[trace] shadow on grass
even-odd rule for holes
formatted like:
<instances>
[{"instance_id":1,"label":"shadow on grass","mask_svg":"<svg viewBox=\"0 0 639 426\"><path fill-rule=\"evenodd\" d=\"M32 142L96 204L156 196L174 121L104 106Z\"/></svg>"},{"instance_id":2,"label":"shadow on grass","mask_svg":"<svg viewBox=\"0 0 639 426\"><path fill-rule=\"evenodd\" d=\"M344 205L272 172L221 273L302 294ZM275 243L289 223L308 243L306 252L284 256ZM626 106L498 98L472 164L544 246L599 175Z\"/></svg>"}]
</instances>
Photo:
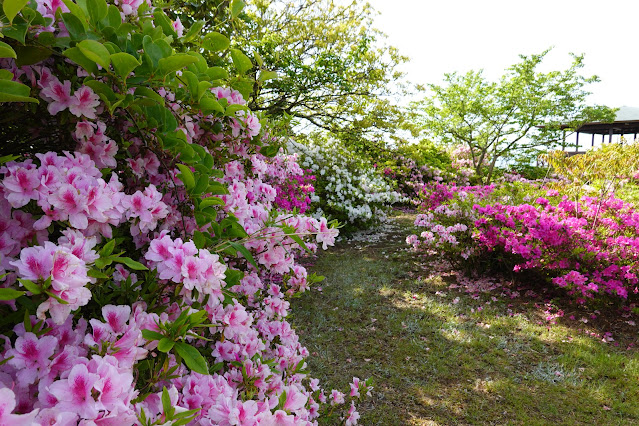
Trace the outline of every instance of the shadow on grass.
<instances>
[{"instance_id":1,"label":"shadow on grass","mask_svg":"<svg viewBox=\"0 0 639 426\"><path fill-rule=\"evenodd\" d=\"M541 424L555 422L566 424L626 424L639 422L639 362L636 352L619 350L588 336L575 335L575 331L561 325L549 328L536 322L537 311L532 305L526 314L507 316L508 301L497 301L480 311L471 312L480 303L466 294L447 293L447 284L439 278L428 280L411 280L408 265L412 260L403 240L407 232L405 227L373 244L362 242L341 243L333 251L323 254L310 270L326 276L321 292L315 290L292 303L292 322L300 335L300 340L312 354L308 359L311 376L320 378L325 388L347 389L352 377L373 378L375 388L372 396L359 405L362 425L443 424Z\"/></svg>"}]
</instances>

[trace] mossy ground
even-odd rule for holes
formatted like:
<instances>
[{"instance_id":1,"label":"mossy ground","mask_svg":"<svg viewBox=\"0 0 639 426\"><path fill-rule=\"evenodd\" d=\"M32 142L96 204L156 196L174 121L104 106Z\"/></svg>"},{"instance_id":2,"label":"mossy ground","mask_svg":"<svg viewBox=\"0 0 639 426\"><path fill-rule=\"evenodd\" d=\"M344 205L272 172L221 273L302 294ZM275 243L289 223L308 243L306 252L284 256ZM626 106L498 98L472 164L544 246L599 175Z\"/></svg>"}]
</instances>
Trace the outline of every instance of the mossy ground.
<instances>
[{"instance_id":1,"label":"mossy ground","mask_svg":"<svg viewBox=\"0 0 639 426\"><path fill-rule=\"evenodd\" d=\"M392 228L368 241L345 241L316 258L308 270L325 276L326 280L309 293L294 301L292 321L303 343L311 353L308 361L311 374L321 379L324 388L346 390L353 376L374 379L372 396L359 405L361 425L490 424L639 424L639 352L635 348L637 338L636 315L623 317L599 311L599 318L588 320L582 309L563 300L552 301L567 313L554 324L546 320L542 299L504 297L499 292L474 294L450 287L451 278L428 271L423 259L408 251L405 238L411 231L414 214L395 214ZM607 329L613 331L614 341L604 342L601 337ZM589 322L566 319L571 313Z\"/></svg>"}]
</instances>

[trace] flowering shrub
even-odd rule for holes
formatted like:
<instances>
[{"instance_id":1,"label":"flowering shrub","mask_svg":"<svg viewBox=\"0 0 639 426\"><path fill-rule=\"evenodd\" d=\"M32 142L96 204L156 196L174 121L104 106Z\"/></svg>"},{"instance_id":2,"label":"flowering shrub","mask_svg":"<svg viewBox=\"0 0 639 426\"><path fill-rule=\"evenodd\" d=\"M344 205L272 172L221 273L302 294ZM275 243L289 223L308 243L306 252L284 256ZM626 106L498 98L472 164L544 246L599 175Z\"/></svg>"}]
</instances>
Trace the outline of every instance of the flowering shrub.
<instances>
[{"instance_id":1,"label":"flowering shrub","mask_svg":"<svg viewBox=\"0 0 639 426\"><path fill-rule=\"evenodd\" d=\"M454 147L455 148L451 151L452 167L456 172L459 178L464 184L468 185L471 178L475 176L478 169L485 166L489 160L488 158L483 158L473 157L469 145L461 144Z\"/></svg>"},{"instance_id":2,"label":"flowering shrub","mask_svg":"<svg viewBox=\"0 0 639 426\"><path fill-rule=\"evenodd\" d=\"M476 208L481 217L477 222L476 239L481 246L491 251L504 252L511 255L508 259L515 271L530 269L539 271L550 278L553 284L581 297L591 297L599 293L611 294L626 299L629 293L639 293L636 260L639 255L639 234L637 230L639 214L633 206L615 198L600 199L593 197L584 197L576 203L566 197L560 198L557 191L550 190L547 198L540 197L532 204L523 204L514 206L495 204Z\"/></svg>"},{"instance_id":3,"label":"flowering shrub","mask_svg":"<svg viewBox=\"0 0 639 426\"><path fill-rule=\"evenodd\" d=\"M414 225L426 228L421 234L408 236L407 241L416 251L441 254L454 265L468 271L483 272L495 265L517 272L529 271L576 296L581 302L598 294L608 294L625 299L629 294L639 292L636 259L639 255L639 234L637 230L639 215L634 206L615 198L584 197L576 201L540 184L512 176L498 186L472 187L460 187L437 184L426 195L423 207L426 211L417 217Z\"/></svg>"},{"instance_id":4,"label":"flowering shrub","mask_svg":"<svg viewBox=\"0 0 639 426\"><path fill-rule=\"evenodd\" d=\"M332 245L338 232L324 218L304 216L311 188L292 189L294 182L309 182L293 156L279 155L276 141L268 135L267 123L246 107L248 72L254 65L220 33L199 34L205 24L199 21L188 30L145 2L92 0L55 2L4 0L0 48L0 109L20 114L25 120L3 128L11 146L25 147L20 156L0 157L0 424L127 424L275 425L309 424L329 415L354 425L358 417L354 402L371 389L356 377L347 396L336 390L328 394L306 373L306 351L288 322L289 297L299 294L319 279L295 261L304 252ZM216 66L209 66L200 51L214 57L227 50L237 75L230 77L220 54ZM41 153L31 153L31 144L58 148ZM238 14L242 2L231 2L232 13Z\"/></svg>"},{"instance_id":5,"label":"flowering shrub","mask_svg":"<svg viewBox=\"0 0 639 426\"><path fill-rule=\"evenodd\" d=\"M429 182L440 182L450 179L453 175L437 168L426 165L419 166L415 160L401 156L399 156L392 161L388 161L379 167L386 178L395 185L396 189L408 200L413 204L419 204L418 198L424 185Z\"/></svg>"},{"instance_id":6,"label":"flowering shrub","mask_svg":"<svg viewBox=\"0 0 639 426\"><path fill-rule=\"evenodd\" d=\"M435 209L448 201L454 199L457 194L461 200L465 200L470 195L480 198L484 198L491 194L495 189L495 185L477 186L462 186L458 187L454 182L449 185L435 182L430 182L428 185L424 185L419 195L421 200L421 208L424 210Z\"/></svg>"},{"instance_id":7,"label":"flowering shrub","mask_svg":"<svg viewBox=\"0 0 639 426\"><path fill-rule=\"evenodd\" d=\"M392 190L391 186L385 181L367 161L357 157L336 142L314 139L307 143L289 141L288 150L299 154L302 166L309 169L316 176L315 186L315 195L313 200L317 202L316 213L322 215L326 215L331 219L336 219L356 227L367 227L377 222L384 217L386 212L391 205L404 199L401 194Z\"/></svg>"},{"instance_id":8,"label":"flowering shrub","mask_svg":"<svg viewBox=\"0 0 639 426\"><path fill-rule=\"evenodd\" d=\"M432 255L442 254L449 263L456 267L471 271L476 271L476 261L478 252L472 237L478 215L473 208L473 204L495 196L495 185L483 186L469 186L459 187L454 183L449 185L432 182L423 188L420 208L422 213L418 215L415 221L416 226L426 228L418 235L410 235L406 240L412 247L414 251Z\"/></svg>"}]
</instances>

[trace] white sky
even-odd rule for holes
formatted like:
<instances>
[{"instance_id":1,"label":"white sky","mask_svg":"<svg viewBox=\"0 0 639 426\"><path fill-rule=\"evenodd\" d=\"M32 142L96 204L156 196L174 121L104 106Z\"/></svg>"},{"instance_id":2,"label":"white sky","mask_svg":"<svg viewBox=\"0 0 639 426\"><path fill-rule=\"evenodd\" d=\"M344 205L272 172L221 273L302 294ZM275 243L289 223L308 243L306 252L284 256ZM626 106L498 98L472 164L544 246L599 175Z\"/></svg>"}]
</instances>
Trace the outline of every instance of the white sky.
<instances>
[{"instance_id":1,"label":"white sky","mask_svg":"<svg viewBox=\"0 0 639 426\"><path fill-rule=\"evenodd\" d=\"M485 77L494 80L501 76L507 67L519 61L518 54L535 54L554 46L543 62L543 71L568 69L572 61L568 53L585 54L585 65L581 73L586 76L598 75L602 81L586 87L593 92L589 104L600 104L612 107L627 106L639 106L639 0L527 0L367 0L380 13L374 26L388 34L388 43L399 48L401 53L412 59L402 67L410 81L417 83L441 83L445 72L485 69Z\"/></svg>"}]
</instances>

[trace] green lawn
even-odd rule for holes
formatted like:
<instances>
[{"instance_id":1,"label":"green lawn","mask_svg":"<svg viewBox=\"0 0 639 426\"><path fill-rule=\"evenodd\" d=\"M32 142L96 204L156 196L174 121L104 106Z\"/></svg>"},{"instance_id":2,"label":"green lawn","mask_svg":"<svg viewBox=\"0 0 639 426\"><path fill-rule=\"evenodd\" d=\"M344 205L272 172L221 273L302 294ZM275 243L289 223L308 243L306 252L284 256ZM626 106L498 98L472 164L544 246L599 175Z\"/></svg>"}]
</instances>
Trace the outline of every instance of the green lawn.
<instances>
[{"instance_id":1,"label":"green lawn","mask_svg":"<svg viewBox=\"0 0 639 426\"><path fill-rule=\"evenodd\" d=\"M353 376L373 379L373 395L359 406L362 425L447 424L639 424L639 351L626 347L637 340L637 328L627 324L628 318L612 323L601 318L587 323L562 318L557 325L548 325L543 309L522 297L512 299L499 296L500 292L480 294L478 300L458 289L449 289L451 277L441 277L424 267L422 260L406 250L405 237L410 231L413 216L400 214L396 219L398 226L378 241L343 242L320 256L308 270L327 277L320 285L322 291L314 290L293 302L293 323L310 352L309 367L312 375L321 379L324 388L346 390ZM603 343L601 338L588 335L584 330L602 335L605 330L614 330L615 342ZM573 310L580 319L578 307L566 304L565 311Z\"/></svg>"}]
</instances>

